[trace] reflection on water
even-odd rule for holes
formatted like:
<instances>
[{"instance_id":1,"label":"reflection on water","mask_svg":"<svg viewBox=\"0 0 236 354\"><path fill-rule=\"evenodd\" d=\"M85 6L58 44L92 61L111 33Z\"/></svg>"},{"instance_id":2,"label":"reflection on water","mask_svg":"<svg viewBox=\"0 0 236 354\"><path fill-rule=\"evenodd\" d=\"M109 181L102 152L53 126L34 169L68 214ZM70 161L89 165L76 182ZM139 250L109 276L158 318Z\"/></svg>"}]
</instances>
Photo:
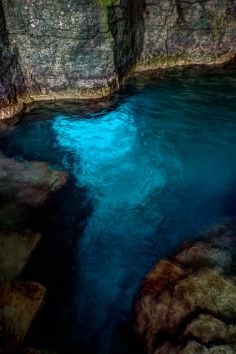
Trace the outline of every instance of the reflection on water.
<instances>
[{"instance_id":1,"label":"reflection on water","mask_svg":"<svg viewBox=\"0 0 236 354\"><path fill-rule=\"evenodd\" d=\"M80 202L92 205L82 232L75 227L70 233L80 237L76 246L74 274L74 291L68 295L73 301L67 301L73 309L73 320L68 316L63 317L69 332L60 339L67 351L86 353L92 352L100 354L123 352L117 328L126 322L131 310L133 299L143 277L157 260L171 253L182 241L209 225L236 214L235 202L236 160L236 75L232 72L226 72L222 75L204 75L197 77L174 77L159 81L137 79L127 87L119 102L111 109L95 112L66 114L65 109L55 108L50 111L36 109L30 113L3 142L3 149L7 155L48 161L69 172L74 187L65 194L63 204L56 207L63 210L61 224L71 213L79 218L79 208L72 194L86 191Z\"/></svg>"}]
</instances>

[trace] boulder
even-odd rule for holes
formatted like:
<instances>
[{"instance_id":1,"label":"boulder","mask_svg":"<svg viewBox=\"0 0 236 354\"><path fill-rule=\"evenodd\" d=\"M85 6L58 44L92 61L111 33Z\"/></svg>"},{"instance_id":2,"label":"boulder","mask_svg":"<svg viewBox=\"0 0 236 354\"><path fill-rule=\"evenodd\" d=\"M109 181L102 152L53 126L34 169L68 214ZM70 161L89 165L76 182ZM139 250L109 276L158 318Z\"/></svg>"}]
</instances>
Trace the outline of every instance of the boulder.
<instances>
[{"instance_id":1,"label":"boulder","mask_svg":"<svg viewBox=\"0 0 236 354\"><path fill-rule=\"evenodd\" d=\"M192 321L186 328L184 335L193 337L204 343L209 343L214 342L218 340L225 341L231 343L236 343L236 325L232 324L228 324L220 320L215 318L209 314L200 314L197 318Z\"/></svg>"},{"instance_id":2,"label":"boulder","mask_svg":"<svg viewBox=\"0 0 236 354\"><path fill-rule=\"evenodd\" d=\"M37 205L45 201L50 192L54 192L61 188L66 183L67 179L66 174L61 171L56 171L50 168L48 164L43 162L30 162L26 161L20 162L13 159L10 159L0 155L0 196L5 199L18 202L29 205Z\"/></svg>"},{"instance_id":3,"label":"boulder","mask_svg":"<svg viewBox=\"0 0 236 354\"><path fill-rule=\"evenodd\" d=\"M236 220L232 220L207 232L200 241L196 241L192 243L185 243L179 252L168 260L160 261L146 277L139 292L135 307L135 331L140 342L143 346L143 350L150 354L179 353L187 354L202 353L235 353L236 331L235 321L236 317L236 283L234 275L234 271L236 224Z\"/></svg>"}]
</instances>

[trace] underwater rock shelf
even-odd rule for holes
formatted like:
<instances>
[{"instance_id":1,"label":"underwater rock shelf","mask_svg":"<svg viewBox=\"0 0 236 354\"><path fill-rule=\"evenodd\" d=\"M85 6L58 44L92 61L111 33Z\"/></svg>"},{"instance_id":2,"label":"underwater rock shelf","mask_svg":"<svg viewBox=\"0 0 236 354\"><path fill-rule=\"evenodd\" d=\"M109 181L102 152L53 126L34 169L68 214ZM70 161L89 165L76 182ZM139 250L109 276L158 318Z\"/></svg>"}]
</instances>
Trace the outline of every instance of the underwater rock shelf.
<instances>
[{"instance_id":1,"label":"underwater rock shelf","mask_svg":"<svg viewBox=\"0 0 236 354\"><path fill-rule=\"evenodd\" d=\"M136 319L135 329L140 342L147 353L152 354L164 354L168 353L177 354L189 354L206 353L217 354L221 353L232 354L236 352L236 283L234 273L235 269L236 235L236 219L216 227L202 236L201 240L193 243L185 243L180 251L173 257L159 262L147 276L144 281L140 290L135 309Z\"/></svg>"}]
</instances>

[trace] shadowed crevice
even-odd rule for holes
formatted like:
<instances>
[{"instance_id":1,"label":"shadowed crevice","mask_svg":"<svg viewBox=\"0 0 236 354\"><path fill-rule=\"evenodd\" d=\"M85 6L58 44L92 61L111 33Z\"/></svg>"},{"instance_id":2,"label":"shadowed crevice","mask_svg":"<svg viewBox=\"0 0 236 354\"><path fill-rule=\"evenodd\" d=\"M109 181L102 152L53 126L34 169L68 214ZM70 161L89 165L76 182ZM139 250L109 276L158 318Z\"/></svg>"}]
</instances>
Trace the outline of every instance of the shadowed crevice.
<instances>
[{"instance_id":1,"label":"shadowed crevice","mask_svg":"<svg viewBox=\"0 0 236 354\"><path fill-rule=\"evenodd\" d=\"M137 62L143 49L144 35L144 13L146 6L145 0L122 0L120 6L113 6L109 8L109 26L115 43L114 48L114 55L115 65L118 75L120 83L124 77L129 71L133 65Z\"/></svg>"}]
</instances>

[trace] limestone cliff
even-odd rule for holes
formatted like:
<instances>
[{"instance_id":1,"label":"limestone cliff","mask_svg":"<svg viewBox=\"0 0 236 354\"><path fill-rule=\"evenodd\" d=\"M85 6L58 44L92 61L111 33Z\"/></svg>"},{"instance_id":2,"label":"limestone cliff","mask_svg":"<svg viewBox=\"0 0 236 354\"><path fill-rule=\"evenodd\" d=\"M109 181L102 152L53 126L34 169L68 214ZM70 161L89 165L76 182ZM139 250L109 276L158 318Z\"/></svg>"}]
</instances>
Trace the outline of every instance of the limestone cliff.
<instances>
[{"instance_id":1,"label":"limestone cliff","mask_svg":"<svg viewBox=\"0 0 236 354\"><path fill-rule=\"evenodd\" d=\"M194 1L190 0L146 0L146 10L144 16L144 23L145 29L142 54L139 61L139 69L144 70L152 68L167 67L181 64L203 64L224 62L233 57L236 52L236 2L233 0L198 0Z\"/></svg>"},{"instance_id":2,"label":"limestone cliff","mask_svg":"<svg viewBox=\"0 0 236 354\"><path fill-rule=\"evenodd\" d=\"M24 90L24 82L20 67L17 61L17 48L13 49L10 45L7 31L5 21L2 5L0 0L0 119L6 116L11 116L15 114L22 109L22 104L17 103L17 95L21 94Z\"/></svg>"},{"instance_id":3,"label":"limestone cliff","mask_svg":"<svg viewBox=\"0 0 236 354\"><path fill-rule=\"evenodd\" d=\"M0 78L1 88L0 92L1 118L13 115L19 110L23 103L32 100L91 97L93 98L107 95L117 89L134 68L141 70L193 63L212 63L226 61L235 55L236 41L236 2L232 0L129 0L0 0Z\"/></svg>"}]
</instances>

